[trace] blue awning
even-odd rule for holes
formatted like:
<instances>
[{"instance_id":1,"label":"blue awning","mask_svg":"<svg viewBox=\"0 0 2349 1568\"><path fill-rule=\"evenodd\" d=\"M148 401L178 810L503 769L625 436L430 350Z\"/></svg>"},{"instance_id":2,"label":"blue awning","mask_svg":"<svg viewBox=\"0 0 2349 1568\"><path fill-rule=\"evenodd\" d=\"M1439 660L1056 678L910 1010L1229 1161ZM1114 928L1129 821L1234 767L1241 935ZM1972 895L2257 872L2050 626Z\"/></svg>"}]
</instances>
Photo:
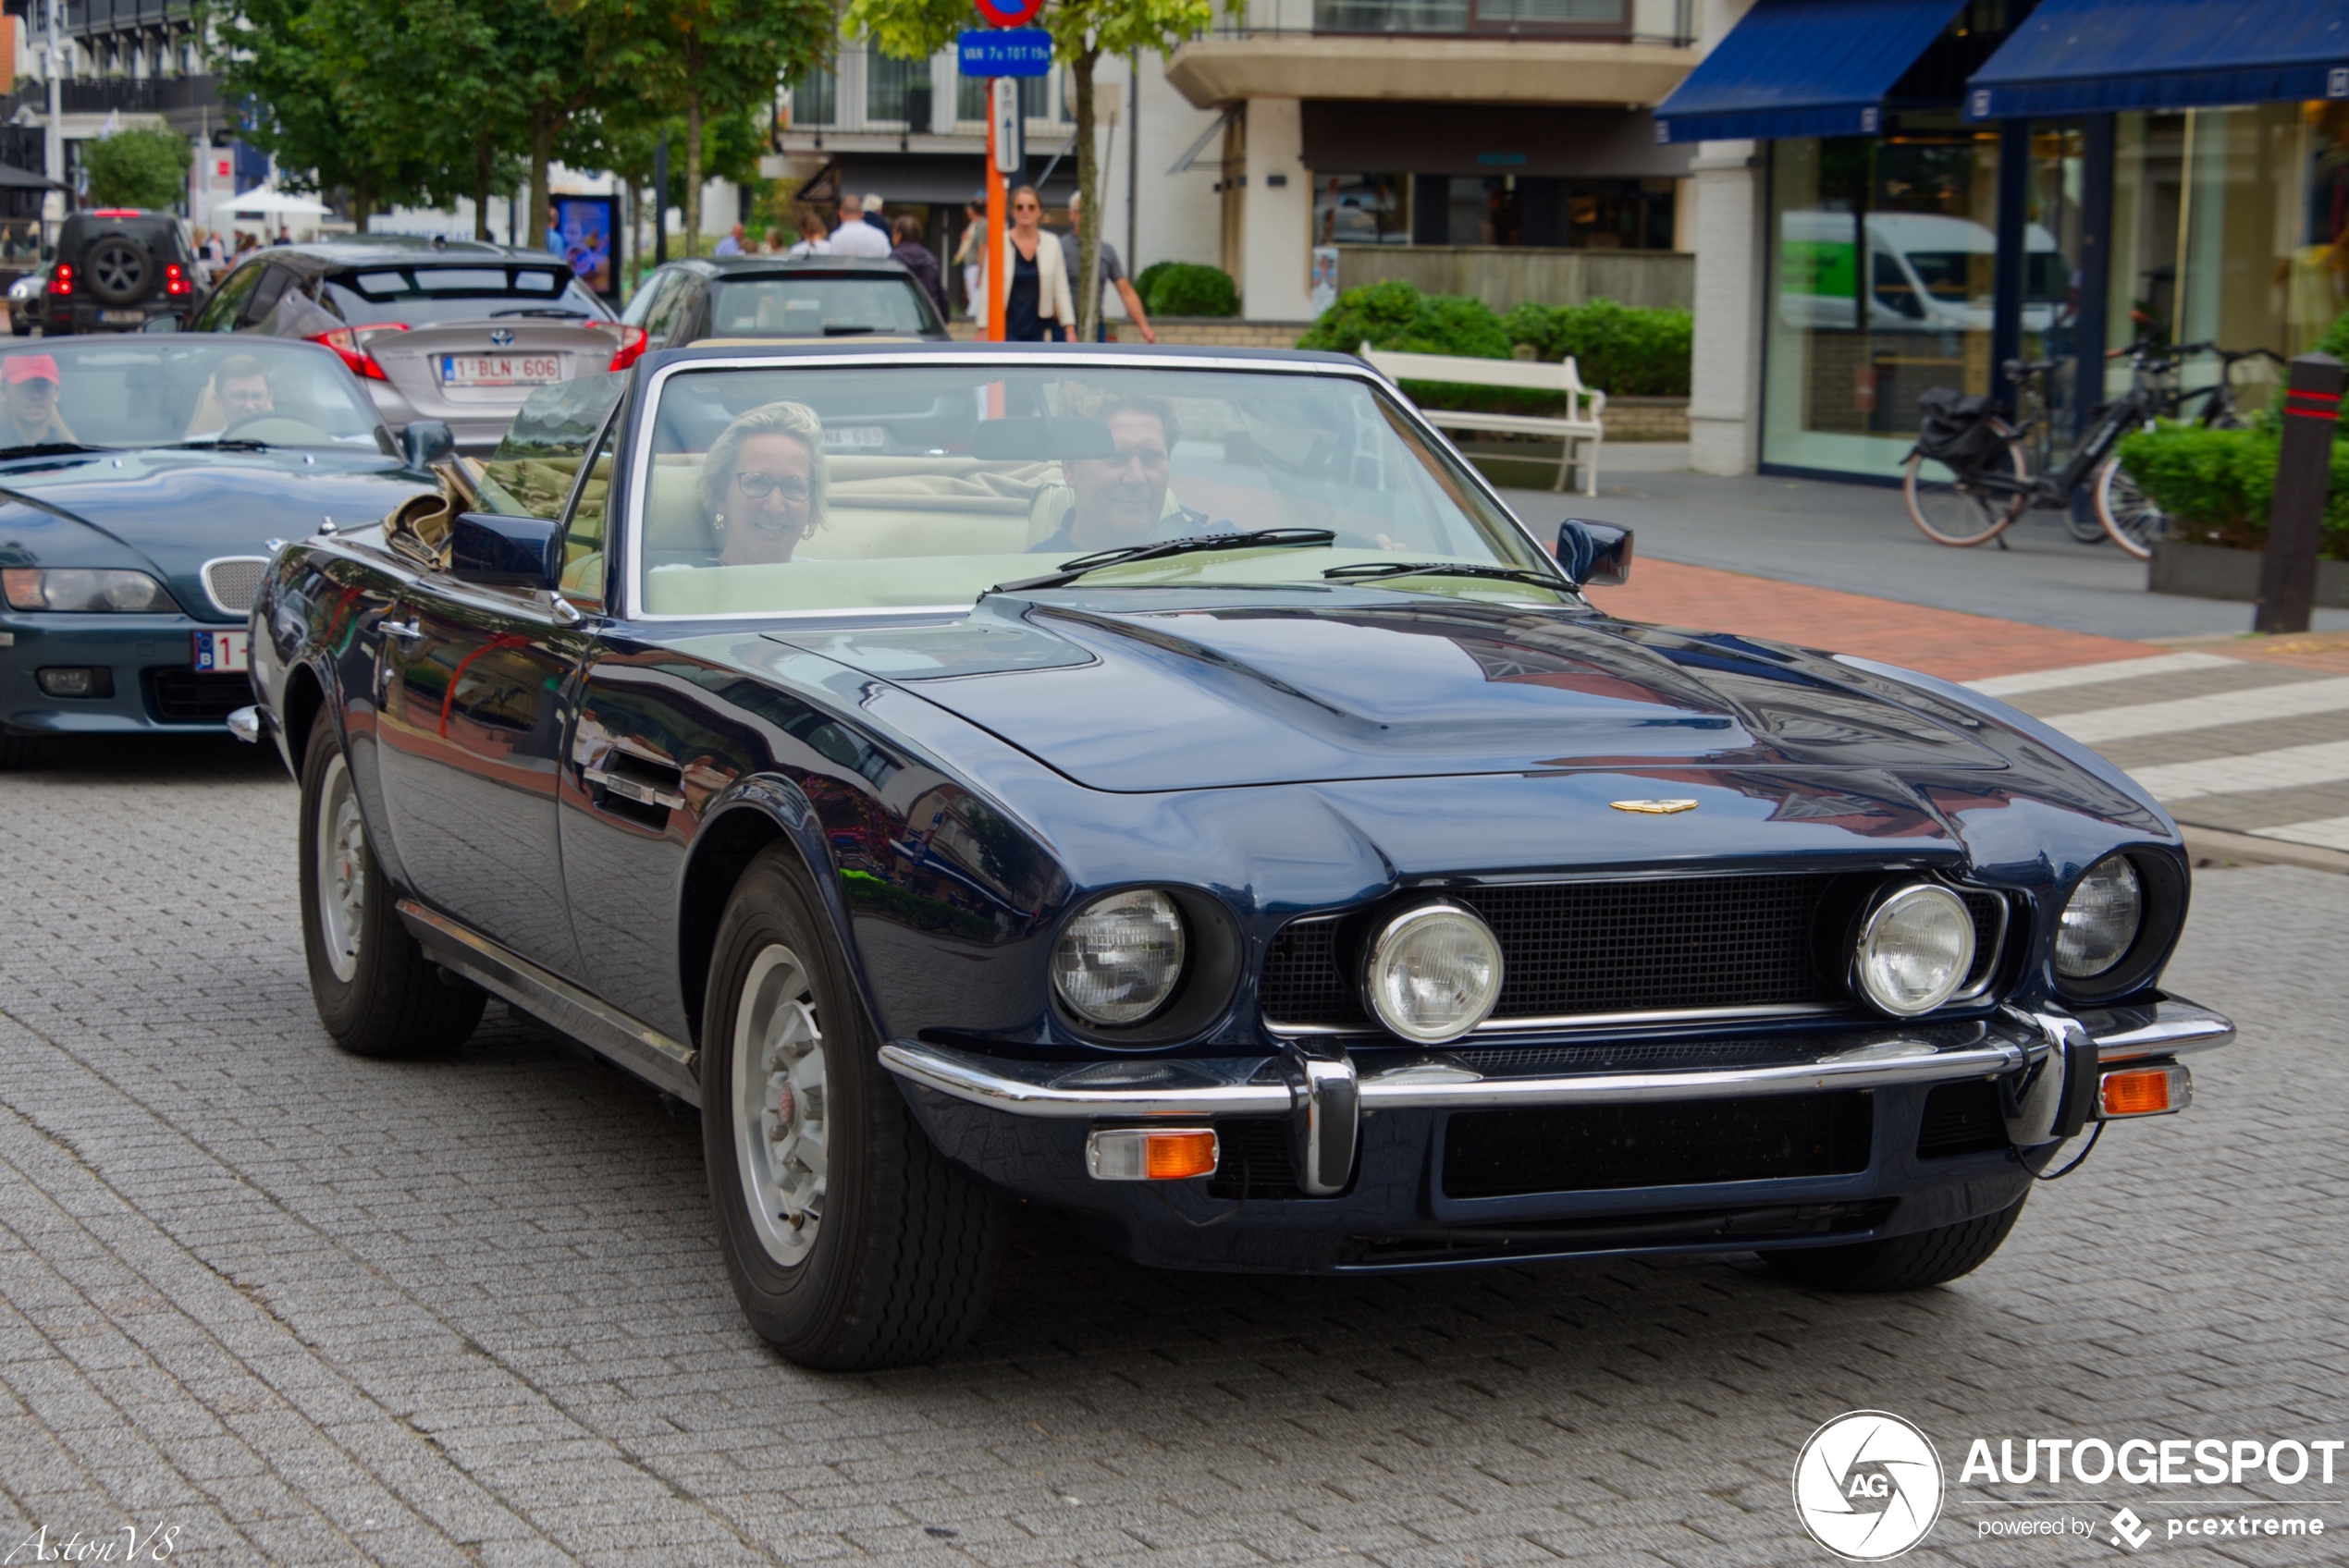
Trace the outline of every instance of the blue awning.
<instances>
[{"instance_id":1,"label":"blue awning","mask_svg":"<svg viewBox=\"0 0 2349 1568\"><path fill-rule=\"evenodd\" d=\"M1956 16L1964 0L1759 0L1655 112L1659 141L1876 134L1886 94Z\"/></svg>"},{"instance_id":2,"label":"blue awning","mask_svg":"<svg viewBox=\"0 0 2349 1568\"><path fill-rule=\"evenodd\" d=\"M2262 0L2257 4L2210 0L2045 0L1968 82L1966 118L1980 119L2349 98L2349 0Z\"/></svg>"}]
</instances>

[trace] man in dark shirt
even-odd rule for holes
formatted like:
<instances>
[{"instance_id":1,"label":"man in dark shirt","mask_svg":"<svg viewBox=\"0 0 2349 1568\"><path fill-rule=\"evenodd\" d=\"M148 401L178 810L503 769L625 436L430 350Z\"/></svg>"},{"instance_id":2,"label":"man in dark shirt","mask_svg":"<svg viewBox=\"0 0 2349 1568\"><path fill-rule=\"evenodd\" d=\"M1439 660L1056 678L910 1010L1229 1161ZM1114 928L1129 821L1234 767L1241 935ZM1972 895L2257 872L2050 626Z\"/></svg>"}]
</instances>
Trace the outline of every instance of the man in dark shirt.
<instances>
[{"instance_id":1,"label":"man in dark shirt","mask_svg":"<svg viewBox=\"0 0 2349 1568\"><path fill-rule=\"evenodd\" d=\"M1073 502L1058 532L1033 549L1038 553L1087 553L1211 532L1205 514L1168 504L1171 448L1180 435L1172 408L1156 398L1132 396L1112 403L1101 413L1116 450L1113 458L1064 459L1061 465Z\"/></svg>"},{"instance_id":2,"label":"man in dark shirt","mask_svg":"<svg viewBox=\"0 0 2349 1568\"><path fill-rule=\"evenodd\" d=\"M1100 277L1104 289L1113 286L1125 308L1127 318L1135 324L1144 342L1154 344L1158 339L1137 291L1129 278L1113 246L1104 239L1098 243ZM1069 206L1071 228L1060 237L1073 297L1080 299L1086 284L1080 269L1079 217L1081 211L1081 196L1072 196ZM1097 328L1097 337L1106 341L1105 313Z\"/></svg>"}]
</instances>

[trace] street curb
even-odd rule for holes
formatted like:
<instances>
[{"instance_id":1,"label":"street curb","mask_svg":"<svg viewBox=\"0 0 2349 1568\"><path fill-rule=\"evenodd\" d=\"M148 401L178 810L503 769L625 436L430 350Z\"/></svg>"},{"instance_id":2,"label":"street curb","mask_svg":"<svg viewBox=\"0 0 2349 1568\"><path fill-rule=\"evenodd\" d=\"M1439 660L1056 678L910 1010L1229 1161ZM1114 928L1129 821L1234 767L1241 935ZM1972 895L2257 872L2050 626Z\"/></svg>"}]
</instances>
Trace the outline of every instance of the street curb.
<instances>
[{"instance_id":1,"label":"street curb","mask_svg":"<svg viewBox=\"0 0 2349 1568\"><path fill-rule=\"evenodd\" d=\"M2206 858L2217 861L2260 864L2284 864L2349 875L2349 852L2256 836L2181 825L2182 837L2192 857L2198 862Z\"/></svg>"}]
</instances>

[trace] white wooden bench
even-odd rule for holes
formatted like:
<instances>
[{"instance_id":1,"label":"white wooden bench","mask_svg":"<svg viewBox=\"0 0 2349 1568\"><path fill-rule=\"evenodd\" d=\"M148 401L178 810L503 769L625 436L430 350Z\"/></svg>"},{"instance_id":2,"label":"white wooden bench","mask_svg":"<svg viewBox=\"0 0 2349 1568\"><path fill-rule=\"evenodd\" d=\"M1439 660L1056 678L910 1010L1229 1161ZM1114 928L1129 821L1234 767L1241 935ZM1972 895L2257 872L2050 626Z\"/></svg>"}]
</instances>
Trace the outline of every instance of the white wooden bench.
<instances>
[{"instance_id":1,"label":"white wooden bench","mask_svg":"<svg viewBox=\"0 0 2349 1568\"><path fill-rule=\"evenodd\" d=\"M1568 472L1579 469L1583 495L1597 496L1597 454L1604 435L1601 419L1606 394L1583 387L1572 358L1557 363L1376 350L1364 341L1359 356L1392 379L1459 384L1563 394L1567 400L1564 416L1536 416L1422 408L1423 415L1438 428L1552 436L1563 441L1556 491L1564 491Z\"/></svg>"}]
</instances>

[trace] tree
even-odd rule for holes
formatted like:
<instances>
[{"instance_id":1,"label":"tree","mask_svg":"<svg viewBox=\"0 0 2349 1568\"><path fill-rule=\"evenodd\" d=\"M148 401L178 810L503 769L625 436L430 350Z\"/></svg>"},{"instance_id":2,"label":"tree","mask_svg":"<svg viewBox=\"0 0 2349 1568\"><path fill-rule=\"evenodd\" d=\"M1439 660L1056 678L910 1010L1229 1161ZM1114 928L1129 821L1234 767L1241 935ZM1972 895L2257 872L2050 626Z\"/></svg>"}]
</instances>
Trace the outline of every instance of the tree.
<instances>
[{"instance_id":1,"label":"tree","mask_svg":"<svg viewBox=\"0 0 2349 1568\"><path fill-rule=\"evenodd\" d=\"M684 225L689 247L701 234L701 194L705 178L706 130L713 118L736 116L771 103L780 78L798 75L828 59L835 31L830 0L669 0L656 19L644 55L646 97L683 119Z\"/></svg>"},{"instance_id":2,"label":"tree","mask_svg":"<svg viewBox=\"0 0 2349 1568\"><path fill-rule=\"evenodd\" d=\"M1054 39L1056 56L1068 67L1075 98L1080 211L1078 275L1071 286L1079 296L1079 338L1090 340L1099 316L1099 289L1084 287L1096 275L1102 207L1096 134L1094 72L1102 55L1136 55L1144 50L1162 53L1207 30L1213 18L1213 0L1049 0L1039 19ZM925 58L948 45L972 18L966 0L850 0L845 18L849 30L872 38L885 54L901 58Z\"/></svg>"},{"instance_id":3,"label":"tree","mask_svg":"<svg viewBox=\"0 0 2349 1568\"><path fill-rule=\"evenodd\" d=\"M157 209L172 207L186 193L191 153L187 140L165 129L133 128L83 144L82 161L89 177L90 199L94 205Z\"/></svg>"}]
</instances>

